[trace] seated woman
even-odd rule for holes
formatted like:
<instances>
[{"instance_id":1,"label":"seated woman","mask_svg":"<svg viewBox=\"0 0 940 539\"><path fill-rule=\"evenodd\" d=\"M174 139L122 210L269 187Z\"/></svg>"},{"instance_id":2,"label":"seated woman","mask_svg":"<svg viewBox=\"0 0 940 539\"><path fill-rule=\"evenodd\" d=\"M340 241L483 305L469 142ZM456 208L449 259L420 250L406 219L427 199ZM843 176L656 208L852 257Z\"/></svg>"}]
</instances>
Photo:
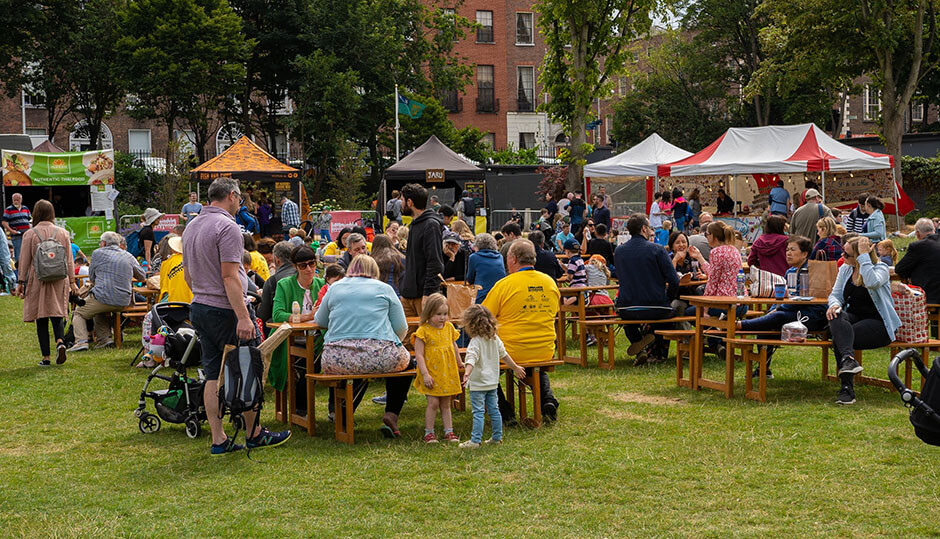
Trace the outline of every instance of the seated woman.
<instances>
[{"instance_id":1,"label":"seated woman","mask_svg":"<svg viewBox=\"0 0 940 539\"><path fill-rule=\"evenodd\" d=\"M734 230L728 225L720 221L715 221L707 225L705 235L711 250L707 261L695 246L688 247L692 257L699 262L699 266L707 276L707 280L704 292L704 296L737 296L737 276L742 267L741 254L735 246L735 237ZM708 344L720 357L724 352L724 347L717 338L709 338ZM707 316L719 317L727 313L724 309L709 308L706 312ZM748 306L741 304L736 311L738 316L742 317L746 312ZM686 310L686 316L694 316L697 307L691 306Z\"/></svg>"},{"instance_id":2,"label":"seated woman","mask_svg":"<svg viewBox=\"0 0 940 539\"><path fill-rule=\"evenodd\" d=\"M814 260L821 259L835 261L839 259L842 255L843 250L841 237L837 234L837 226L833 217L825 217L817 221L817 234L819 238L809 257ZM819 252L824 253L824 257L818 256Z\"/></svg>"},{"instance_id":3,"label":"seated woman","mask_svg":"<svg viewBox=\"0 0 940 539\"><path fill-rule=\"evenodd\" d=\"M832 292L828 299L828 309L826 313L832 338L834 352L842 385L836 403L846 405L855 404L854 375L864 370L854 358L854 350L876 349L887 346L894 341L894 336L901 323L893 304L890 287L890 273L887 265L878 260L871 242L866 236L850 239L844 246L843 256L846 262L839 270Z\"/></svg>"},{"instance_id":4,"label":"seated woman","mask_svg":"<svg viewBox=\"0 0 940 539\"><path fill-rule=\"evenodd\" d=\"M693 266L693 258L689 252L689 245L688 238L684 232L676 231L669 235L667 246L667 251L677 273L681 276L686 274L690 274L692 278L697 280L703 277L703 274L697 266L697 262ZM677 298L671 301L676 313L683 313L688 307L688 303L679 298L684 295L697 295L697 286L681 286L681 279Z\"/></svg>"},{"instance_id":5,"label":"seated woman","mask_svg":"<svg viewBox=\"0 0 940 539\"><path fill-rule=\"evenodd\" d=\"M291 261L297 273L277 281L273 303L271 321L277 323L290 322L310 322L313 318L314 305L320 289L324 284L324 280L316 276L316 253L307 245L295 247L291 254ZM287 343L283 343L273 354L268 376L268 380L272 386L282 391L287 381ZM306 383L295 383L297 404L304 407L306 403L305 393ZM300 313L297 320L290 320L295 301L300 307ZM318 349L322 346L322 340L318 339L314 347ZM296 371L297 375L303 376L301 372ZM314 352L319 355L319 349Z\"/></svg>"},{"instance_id":6,"label":"seated woman","mask_svg":"<svg viewBox=\"0 0 940 539\"><path fill-rule=\"evenodd\" d=\"M477 291L475 303L480 304L486 297L490 290L497 281L506 276L502 258L497 249L496 239L491 234L482 233L475 238L474 243L475 252L469 256L466 283L478 285L482 288Z\"/></svg>"},{"instance_id":7,"label":"seated woman","mask_svg":"<svg viewBox=\"0 0 940 539\"><path fill-rule=\"evenodd\" d=\"M783 215L771 215L767 220L763 234L755 240L750 250L747 260L748 264L777 275L783 276L788 268L785 251L787 246L788 237L785 233L786 219Z\"/></svg>"},{"instance_id":8,"label":"seated woman","mask_svg":"<svg viewBox=\"0 0 940 539\"><path fill-rule=\"evenodd\" d=\"M406 335L408 327L403 308L397 295L391 287L379 280L379 267L371 257L360 254L351 261L345 278L331 285L314 317L315 324L327 328L322 359L322 371L331 374L371 374L390 373L406 370L412 363L409 353L400 340ZM387 397L382 432L385 437L399 437L398 419L413 376L386 378ZM359 404L367 386L366 380L356 380L353 390L355 395L354 407Z\"/></svg>"},{"instance_id":9,"label":"seated woman","mask_svg":"<svg viewBox=\"0 0 940 539\"><path fill-rule=\"evenodd\" d=\"M819 331L826 327L825 307L818 305L807 305L783 304L776 305L764 316L747 320L741 320L736 323L737 330L748 331L779 331L785 324L795 321L800 317L808 318L804 325L811 331ZM789 282L791 273L798 275L803 268L808 269L808 263L811 247L811 241L807 238L800 236L794 236L789 239L786 249L786 259L790 267L785 274ZM767 378L772 380L773 376L770 368L770 360L776 347L770 347L767 354L768 363Z\"/></svg>"},{"instance_id":10,"label":"seated woman","mask_svg":"<svg viewBox=\"0 0 940 539\"><path fill-rule=\"evenodd\" d=\"M404 269L404 256L394 246L390 237L384 234L378 234L373 238L372 256L379 268L380 274L379 279L392 287L396 294L399 294L399 285Z\"/></svg>"}]
</instances>

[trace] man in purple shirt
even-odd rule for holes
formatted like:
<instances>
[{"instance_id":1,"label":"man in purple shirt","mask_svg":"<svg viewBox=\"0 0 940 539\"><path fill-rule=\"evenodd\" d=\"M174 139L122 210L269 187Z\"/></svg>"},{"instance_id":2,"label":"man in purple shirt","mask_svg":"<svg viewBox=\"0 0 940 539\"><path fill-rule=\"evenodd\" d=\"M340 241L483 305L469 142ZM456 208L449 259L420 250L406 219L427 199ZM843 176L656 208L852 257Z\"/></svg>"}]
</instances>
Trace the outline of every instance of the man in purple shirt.
<instances>
[{"instance_id":1,"label":"man in purple shirt","mask_svg":"<svg viewBox=\"0 0 940 539\"><path fill-rule=\"evenodd\" d=\"M206 380L204 403L212 435L211 455L215 456L243 449L225 434L218 407L218 380L225 345L254 339L256 327L246 303L247 276L242 265L244 242L239 226L235 223L234 214L239 211L241 194L237 180L230 178L217 178L210 186L208 192L209 205L203 208L202 212L188 223L183 234L183 260L186 281L194 295L191 310L191 320L201 342L202 360ZM280 445L290 437L290 431L274 433L255 424L255 413L245 412L245 425L255 425L253 431L246 434L248 449Z\"/></svg>"}]
</instances>

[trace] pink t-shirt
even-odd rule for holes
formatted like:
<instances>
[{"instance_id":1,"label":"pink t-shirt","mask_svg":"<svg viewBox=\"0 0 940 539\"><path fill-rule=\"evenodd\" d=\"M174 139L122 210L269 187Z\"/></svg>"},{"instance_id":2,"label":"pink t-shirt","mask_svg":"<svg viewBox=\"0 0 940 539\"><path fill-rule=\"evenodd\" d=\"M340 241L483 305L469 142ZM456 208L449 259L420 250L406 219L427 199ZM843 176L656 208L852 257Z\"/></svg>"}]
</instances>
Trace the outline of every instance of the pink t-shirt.
<instances>
[{"instance_id":1,"label":"pink t-shirt","mask_svg":"<svg viewBox=\"0 0 940 539\"><path fill-rule=\"evenodd\" d=\"M702 269L708 276L704 294L708 296L737 296L737 274L742 268L741 254L733 245L722 245L710 250L708 262L704 264Z\"/></svg>"},{"instance_id":2,"label":"pink t-shirt","mask_svg":"<svg viewBox=\"0 0 940 539\"><path fill-rule=\"evenodd\" d=\"M232 309L225 291L221 270L223 262L237 263L243 294L247 291L248 278L242 264L244 242L241 231L233 216L224 209L210 205L204 207L201 213L187 224L182 237L183 251L183 262L186 274L190 277L193 295L193 302L224 309Z\"/></svg>"}]
</instances>

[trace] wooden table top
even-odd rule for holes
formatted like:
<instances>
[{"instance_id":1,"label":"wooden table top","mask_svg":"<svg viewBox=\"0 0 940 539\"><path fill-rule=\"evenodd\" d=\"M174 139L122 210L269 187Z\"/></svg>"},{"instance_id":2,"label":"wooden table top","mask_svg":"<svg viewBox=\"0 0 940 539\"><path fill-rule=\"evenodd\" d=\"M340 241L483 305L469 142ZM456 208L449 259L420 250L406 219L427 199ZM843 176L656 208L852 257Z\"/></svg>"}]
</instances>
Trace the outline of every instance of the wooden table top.
<instances>
[{"instance_id":1,"label":"wooden table top","mask_svg":"<svg viewBox=\"0 0 940 539\"><path fill-rule=\"evenodd\" d=\"M788 298L782 300L774 298L739 297L735 296L706 296L684 295L680 297L692 305L715 306L723 306L740 304L755 305L765 304L820 305L827 305L829 301L825 298L814 298L810 300L796 300Z\"/></svg>"},{"instance_id":2,"label":"wooden table top","mask_svg":"<svg viewBox=\"0 0 940 539\"><path fill-rule=\"evenodd\" d=\"M562 287L558 289L562 296L569 295L574 295L578 293L614 290L618 290L619 286L617 285L603 285L605 286L583 287Z\"/></svg>"}]
</instances>

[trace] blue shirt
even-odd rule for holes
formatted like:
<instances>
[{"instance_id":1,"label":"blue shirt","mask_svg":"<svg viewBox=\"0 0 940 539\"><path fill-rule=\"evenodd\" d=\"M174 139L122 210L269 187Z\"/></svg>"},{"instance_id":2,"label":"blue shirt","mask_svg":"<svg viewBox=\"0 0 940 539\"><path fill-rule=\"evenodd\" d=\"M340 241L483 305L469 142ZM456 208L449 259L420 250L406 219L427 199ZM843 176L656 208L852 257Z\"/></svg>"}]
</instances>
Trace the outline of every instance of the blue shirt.
<instances>
[{"instance_id":1,"label":"blue shirt","mask_svg":"<svg viewBox=\"0 0 940 539\"><path fill-rule=\"evenodd\" d=\"M89 268L89 279L93 284L91 291L97 301L106 305L122 307L130 304L132 296L132 284L134 279L141 280L146 279L146 275L134 256L117 246L112 245L97 249L93 252Z\"/></svg>"},{"instance_id":2,"label":"blue shirt","mask_svg":"<svg viewBox=\"0 0 940 539\"><path fill-rule=\"evenodd\" d=\"M376 279L361 277L347 277L330 285L313 320L319 326L328 328L324 339L326 343L347 339L377 339L391 341L397 345L401 344L400 338L404 336L408 327L403 308L397 294L389 285Z\"/></svg>"},{"instance_id":3,"label":"blue shirt","mask_svg":"<svg viewBox=\"0 0 940 539\"><path fill-rule=\"evenodd\" d=\"M16 283L16 276L12 269L9 249L6 234L0 230L0 273L8 280L11 287Z\"/></svg>"},{"instance_id":4,"label":"blue shirt","mask_svg":"<svg viewBox=\"0 0 940 539\"><path fill-rule=\"evenodd\" d=\"M863 284L868 289L875 307L882 318L888 335L894 340L897 329L901 326L901 322L895 310L890 288L890 273L887 265L881 262L874 264L868 255L861 255L857 257L859 269ZM843 307L845 302L843 294L846 283L852 277L853 267L845 263L839 270L836 280L831 293L828 298L829 307L836 305Z\"/></svg>"},{"instance_id":5,"label":"blue shirt","mask_svg":"<svg viewBox=\"0 0 940 539\"><path fill-rule=\"evenodd\" d=\"M556 246L560 252L564 252L564 246L565 242L569 239L575 239L575 235L571 234L569 229L569 233L567 235L562 232L558 232L555 237L555 242Z\"/></svg>"},{"instance_id":6,"label":"blue shirt","mask_svg":"<svg viewBox=\"0 0 940 539\"><path fill-rule=\"evenodd\" d=\"M619 281L619 289L616 303L617 307L662 306L670 306L670 295L675 296L678 290L679 278L672 263L663 247L651 242L640 236L635 236L615 249L614 256L617 277ZM667 284L670 290L667 294Z\"/></svg>"},{"instance_id":7,"label":"blue shirt","mask_svg":"<svg viewBox=\"0 0 940 539\"><path fill-rule=\"evenodd\" d=\"M868 218L865 225L865 232L860 233L861 236L868 237L872 243L876 243L885 239L886 239L886 228L885 219L882 210L875 210Z\"/></svg>"},{"instance_id":8,"label":"blue shirt","mask_svg":"<svg viewBox=\"0 0 940 539\"><path fill-rule=\"evenodd\" d=\"M73 256L73 260L77 258L79 251L81 250L79 246L73 242L71 244L71 248Z\"/></svg>"},{"instance_id":9,"label":"blue shirt","mask_svg":"<svg viewBox=\"0 0 940 539\"><path fill-rule=\"evenodd\" d=\"M188 203L183 206L181 210L181 213L184 219L185 220L190 220L190 214L199 214L202 210L202 204L197 202L195 203Z\"/></svg>"},{"instance_id":10,"label":"blue shirt","mask_svg":"<svg viewBox=\"0 0 940 539\"><path fill-rule=\"evenodd\" d=\"M788 205L790 198L790 193L783 188L778 186L773 188L770 192L769 196L770 206L770 212L775 213L786 214L788 210Z\"/></svg>"},{"instance_id":11,"label":"blue shirt","mask_svg":"<svg viewBox=\"0 0 940 539\"><path fill-rule=\"evenodd\" d=\"M482 288L477 292L476 299L476 303L481 303L486 297L490 290L496 282L503 278L506 274L501 255L497 251L490 249L484 249L470 255L468 262L468 266L466 276L466 282L472 284L480 285Z\"/></svg>"}]
</instances>

